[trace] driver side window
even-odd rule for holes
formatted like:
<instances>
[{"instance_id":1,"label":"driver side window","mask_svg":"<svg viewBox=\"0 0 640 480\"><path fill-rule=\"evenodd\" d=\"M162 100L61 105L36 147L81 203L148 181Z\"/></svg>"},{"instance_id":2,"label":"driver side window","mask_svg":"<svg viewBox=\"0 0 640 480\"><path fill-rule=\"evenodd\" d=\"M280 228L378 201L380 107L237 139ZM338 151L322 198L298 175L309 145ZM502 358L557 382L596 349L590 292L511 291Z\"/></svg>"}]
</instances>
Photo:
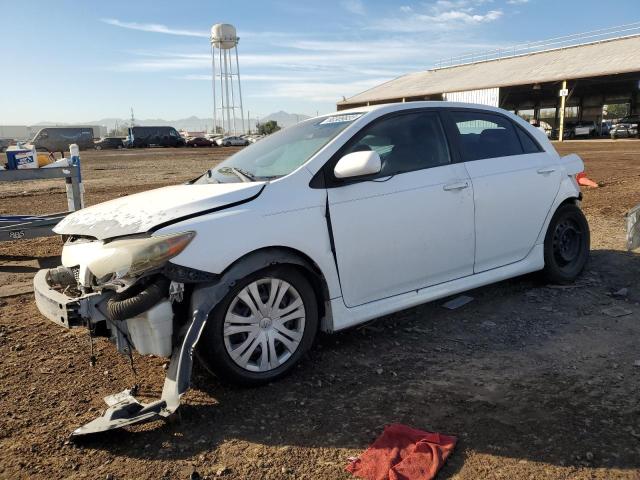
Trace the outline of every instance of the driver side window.
<instances>
[{"instance_id":1,"label":"driver side window","mask_svg":"<svg viewBox=\"0 0 640 480\"><path fill-rule=\"evenodd\" d=\"M341 156L360 151L374 151L379 154L382 164L382 169L374 178L380 178L443 165L450 164L450 155L442 126L438 114L434 112L413 112L382 118L365 127L351 140L350 144Z\"/></svg>"}]
</instances>

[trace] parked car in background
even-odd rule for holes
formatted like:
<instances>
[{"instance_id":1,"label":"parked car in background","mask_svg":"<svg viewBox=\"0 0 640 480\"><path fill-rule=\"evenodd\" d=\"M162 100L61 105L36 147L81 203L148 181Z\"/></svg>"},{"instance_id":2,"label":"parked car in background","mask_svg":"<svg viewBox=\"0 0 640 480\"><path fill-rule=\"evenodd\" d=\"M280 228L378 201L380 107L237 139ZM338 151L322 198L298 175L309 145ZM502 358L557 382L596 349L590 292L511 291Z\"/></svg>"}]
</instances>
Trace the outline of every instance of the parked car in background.
<instances>
[{"instance_id":1,"label":"parked car in background","mask_svg":"<svg viewBox=\"0 0 640 480\"><path fill-rule=\"evenodd\" d=\"M256 135L251 135L247 137L248 141L251 143L255 143L265 137L262 135L254 134Z\"/></svg>"},{"instance_id":2,"label":"parked car in background","mask_svg":"<svg viewBox=\"0 0 640 480\"><path fill-rule=\"evenodd\" d=\"M564 127L563 139L573 139L577 137L593 137L597 136L597 128L594 121L580 121L576 122L565 122ZM559 129L555 128L553 131L552 138L559 138Z\"/></svg>"},{"instance_id":3,"label":"parked car in background","mask_svg":"<svg viewBox=\"0 0 640 480\"><path fill-rule=\"evenodd\" d=\"M190 137L186 139L186 146L191 147L210 147L216 145L213 141L208 139L204 137Z\"/></svg>"},{"instance_id":4,"label":"parked car in background","mask_svg":"<svg viewBox=\"0 0 640 480\"><path fill-rule=\"evenodd\" d=\"M39 151L58 152L64 152L68 150L70 144L77 144L80 150L90 149L94 149L94 131L92 127L45 127L38 131L30 143Z\"/></svg>"},{"instance_id":5,"label":"parked car in background","mask_svg":"<svg viewBox=\"0 0 640 480\"><path fill-rule=\"evenodd\" d=\"M181 147L185 145L185 141L174 127L162 126L134 126L129 129L129 134L125 143L126 148L144 148L152 146L169 147Z\"/></svg>"},{"instance_id":6,"label":"parked car in background","mask_svg":"<svg viewBox=\"0 0 640 480\"><path fill-rule=\"evenodd\" d=\"M216 140L216 143L220 146L246 146L250 143L247 139L237 136L227 136Z\"/></svg>"},{"instance_id":7,"label":"parked car in background","mask_svg":"<svg viewBox=\"0 0 640 480\"><path fill-rule=\"evenodd\" d=\"M94 147L96 150L109 149L120 149L124 148L124 139L121 137L105 137L94 142Z\"/></svg>"},{"instance_id":8,"label":"parked car in background","mask_svg":"<svg viewBox=\"0 0 640 480\"><path fill-rule=\"evenodd\" d=\"M448 102L411 102L356 108L302 121L239 151L191 182L118 198L71 213L53 229L65 238L60 268L40 270L33 279L37 307L49 319L63 327L83 326L112 339L121 352L172 356L160 401L141 406L128 389L118 395L103 416L73 433L88 434L171 415L189 385L193 349L208 368L226 379L249 385L265 384L288 374L311 347L318 331L334 332L430 301L541 269L549 283L572 283L581 273L589 256L589 225L580 208L581 193L575 177L585 168L577 154L561 157L543 133L519 117L494 107Z\"/></svg>"},{"instance_id":9,"label":"parked car in background","mask_svg":"<svg viewBox=\"0 0 640 480\"><path fill-rule=\"evenodd\" d=\"M618 121L618 123L613 126L610 131L610 136L612 139L621 138L625 138L636 137L640 138L640 132L639 128L640 120L640 115L632 115L623 118Z\"/></svg>"},{"instance_id":10,"label":"parked car in background","mask_svg":"<svg viewBox=\"0 0 640 480\"><path fill-rule=\"evenodd\" d=\"M552 133L552 129L551 125L544 121L538 121L532 120L531 119L530 124L544 133L547 137L547 138L551 138Z\"/></svg>"},{"instance_id":11,"label":"parked car in background","mask_svg":"<svg viewBox=\"0 0 640 480\"><path fill-rule=\"evenodd\" d=\"M601 122L601 126L600 135L603 136L609 136L611 130L613 126L613 121L609 120L604 120Z\"/></svg>"}]
</instances>

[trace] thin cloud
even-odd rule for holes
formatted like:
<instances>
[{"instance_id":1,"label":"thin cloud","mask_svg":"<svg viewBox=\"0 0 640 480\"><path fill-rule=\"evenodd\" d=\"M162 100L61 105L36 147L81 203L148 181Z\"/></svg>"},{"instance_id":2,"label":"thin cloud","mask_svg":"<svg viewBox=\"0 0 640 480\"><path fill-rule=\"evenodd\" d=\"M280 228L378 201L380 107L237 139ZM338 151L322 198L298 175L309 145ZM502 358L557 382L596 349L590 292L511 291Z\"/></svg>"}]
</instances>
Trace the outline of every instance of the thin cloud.
<instances>
[{"instance_id":1,"label":"thin cloud","mask_svg":"<svg viewBox=\"0 0 640 480\"><path fill-rule=\"evenodd\" d=\"M372 22L364 28L371 30L382 30L399 33L423 33L437 31L447 31L494 22L502 17L503 13L499 8L482 12L477 11L479 7L493 0L438 0L423 11L416 11L412 7L402 6L398 9L400 14Z\"/></svg>"},{"instance_id":2,"label":"thin cloud","mask_svg":"<svg viewBox=\"0 0 640 480\"><path fill-rule=\"evenodd\" d=\"M210 34L207 32L191 30L170 28L162 24L128 22L124 22L117 19L109 18L104 18L100 20L106 24L127 29L148 32L157 33L180 36L198 37L205 38L209 38Z\"/></svg>"},{"instance_id":3,"label":"thin cloud","mask_svg":"<svg viewBox=\"0 0 640 480\"><path fill-rule=\"evenodd\" d=\"M364 3L360 0L344 0L342 3L343 8L349 12L358 15L365 15L366 11Z\"/></svg>"}]
</instances>

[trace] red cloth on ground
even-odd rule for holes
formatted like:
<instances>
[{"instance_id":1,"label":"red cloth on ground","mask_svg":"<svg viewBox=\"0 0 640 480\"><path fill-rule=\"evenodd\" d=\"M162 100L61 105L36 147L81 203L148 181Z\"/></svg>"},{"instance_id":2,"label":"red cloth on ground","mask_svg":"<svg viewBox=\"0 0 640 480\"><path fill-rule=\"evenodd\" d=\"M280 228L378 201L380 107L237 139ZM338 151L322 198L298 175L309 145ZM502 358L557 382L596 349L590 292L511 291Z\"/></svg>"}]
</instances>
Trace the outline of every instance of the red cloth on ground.
<instances>
[{"instance_id":1,"label":"red cloth on ground","mask_svg":"<svg viewBox=\"0 0 640 480\"><path fill-rule=\"evenodd\" d=\"M392 424L385 427L384 431L376 440L361 456L346 467L349 472L358 477L369 480L428 480L433 479L455 447L457 441L456 437L422 431L399 424Z\"/></svg>"}]
</instances>

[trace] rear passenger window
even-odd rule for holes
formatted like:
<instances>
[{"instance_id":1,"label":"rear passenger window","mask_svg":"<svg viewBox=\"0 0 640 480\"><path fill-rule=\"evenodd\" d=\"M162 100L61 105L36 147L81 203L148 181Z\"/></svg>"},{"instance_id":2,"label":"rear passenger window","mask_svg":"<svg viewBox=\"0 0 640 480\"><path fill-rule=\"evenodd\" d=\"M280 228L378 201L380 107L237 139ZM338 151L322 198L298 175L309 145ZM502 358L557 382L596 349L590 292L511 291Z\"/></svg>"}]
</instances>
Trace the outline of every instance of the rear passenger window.
<instances>
[{"instance_id":1,"label":"rear passenger window","mask_svg":"<svg viewBox=\"0 0 640 480\"><path fill-rule=\"evenodd\" d=\"M525 132L522 128L516 126L515 128L520 139L525 154L532 153L537 153L541 151L541 150L537 143L532 139L530 135Z\"/></svg>"},{"instance_id":2,"label":"rear passenger window","mask_svg":"<svg viewBox=\"0 0 640 480\"><path fill-rule=\"evenodd\" d=\"M452 111L450 114L457 129L459 145L463 161L469 161L523 154L523 149L515 129L510 120L500 116L489 113L469 111L470 112Z\"/></svg>"}]
</instances>

